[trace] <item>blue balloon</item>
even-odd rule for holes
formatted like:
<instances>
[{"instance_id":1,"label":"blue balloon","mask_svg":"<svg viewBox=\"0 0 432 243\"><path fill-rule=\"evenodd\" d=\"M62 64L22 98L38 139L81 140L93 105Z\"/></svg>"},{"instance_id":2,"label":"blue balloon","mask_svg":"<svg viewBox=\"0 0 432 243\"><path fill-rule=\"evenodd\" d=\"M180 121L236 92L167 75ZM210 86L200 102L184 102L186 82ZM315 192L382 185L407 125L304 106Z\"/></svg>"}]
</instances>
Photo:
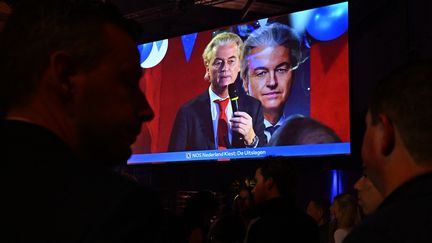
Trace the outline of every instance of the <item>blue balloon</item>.
<instances>
[{"instance_id":1,"label":"blue balloon","mask_svg":"<svg viewBox=\"0 0 432 243\"><path fill-rule=\"evenodd\" d=\"M311 18L309 22L306 27L306 29L311 36L317 40L323 41L327 41L335 39L340 36L347 31L348 27L348 2L341 3L332 5L318 8L312 13Z\"/></svg>"},{"instance_id":2,"label":"blue balloon","mask_svg":"<svg viewBox=\"0 0 432 243\"><path fill-rule=\"evenodd\" d=\"M154 42L150 42L150 43L143 44L138 46L138 48L140 55L140 63L143 63L148 57L152 49L153 43Z\"/></svg>"}]
</instances>

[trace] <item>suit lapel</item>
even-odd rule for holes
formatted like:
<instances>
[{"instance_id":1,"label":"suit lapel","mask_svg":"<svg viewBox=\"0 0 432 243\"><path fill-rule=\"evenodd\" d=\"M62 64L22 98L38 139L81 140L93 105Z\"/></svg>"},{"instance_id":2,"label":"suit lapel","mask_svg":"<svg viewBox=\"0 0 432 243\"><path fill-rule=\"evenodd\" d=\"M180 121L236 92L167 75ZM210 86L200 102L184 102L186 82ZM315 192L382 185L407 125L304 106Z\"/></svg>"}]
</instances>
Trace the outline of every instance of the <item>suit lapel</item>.
<instances>
[{"instance_id":1,"label":"suit lapel","mask_svg":"<svg viewBox=\"0 0 432 243\"><path fill-rule=\"evenodd\" d=\"M214 136L213 124L212 122L210 104L210 99L208 91L207 91L200 95L199 99L197 112L198 116L196 119L199 121L198 134L202 134L202 138L207 138L202 142L207 144L207 149L215 149Z\"/></svg>"}]
</instances>

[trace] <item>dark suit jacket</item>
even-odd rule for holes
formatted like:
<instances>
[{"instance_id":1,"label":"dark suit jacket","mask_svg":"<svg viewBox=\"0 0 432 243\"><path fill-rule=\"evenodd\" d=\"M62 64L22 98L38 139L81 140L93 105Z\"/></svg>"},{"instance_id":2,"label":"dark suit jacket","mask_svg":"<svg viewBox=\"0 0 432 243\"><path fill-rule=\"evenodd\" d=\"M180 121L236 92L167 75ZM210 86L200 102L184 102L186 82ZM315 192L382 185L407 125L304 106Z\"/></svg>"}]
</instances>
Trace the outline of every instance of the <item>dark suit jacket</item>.
<instances>
[{"instance_id":1,"label":"dark suit jacket","mask_svg":"<svg viewBox=\"0 0 432 243\"><path fill-rule=\"evenodd\" d=\"M413 242L418 243L432 243L432 173L419 176L405 183L394 191L388 196L374 213L369 216L345 238L344 243L350 243L364 242L373 243L409 243Z\"/></svg>"},{"instance_id":2,"label":"dark suit jacket","mask_svg":"<svg viewBox=\"0 0 432 243\"><path fill-rule=\"evenodd\" d=\"M210 106L210 97L207 89L205 92L183 105L178 112L171 133L170 141L168 149L170 151L180 151L207 150L216 149L214 141L214 134ZM247 95L241 95L238 100L239 104L239 110L247 113L253 118L253 128L256 134L259 138L259 142L258 146L264 146L266 143L266 137L264 134L264 121L261 103L256 99ZM237 137L233 135L232 147L245 147L244 143Z\"/></svg>"},{"instance_id":3,"label":"dark suit jacket","mask_svg":"<svg viewBox=\"0 0 432 243\"><path fill-rule=\"evenodd\" d=\"M86 163L77 159L67 146L55 135L44 128L24 122L0 120L0 162L2 170L1 183L1 217L5 224L0 238L2 242L155 242L159 242L161 211L151 192L103 167L97 166L92 163Z\"/></svg>"},{"instance_id":4,"label":"dark suit jacket","mask_svg":"<svg viewBox=\"0 0 432 243\"><path fill-rule=\"evenodd\" d=\"M316 222L303 211L303 210L296 208L294 201L279 197L267 201L257 206L258 218L251 221L247 234L246 243L286 243L290 242L313 243L319 243L319 231Z\"/></svg>"}]
</instances>

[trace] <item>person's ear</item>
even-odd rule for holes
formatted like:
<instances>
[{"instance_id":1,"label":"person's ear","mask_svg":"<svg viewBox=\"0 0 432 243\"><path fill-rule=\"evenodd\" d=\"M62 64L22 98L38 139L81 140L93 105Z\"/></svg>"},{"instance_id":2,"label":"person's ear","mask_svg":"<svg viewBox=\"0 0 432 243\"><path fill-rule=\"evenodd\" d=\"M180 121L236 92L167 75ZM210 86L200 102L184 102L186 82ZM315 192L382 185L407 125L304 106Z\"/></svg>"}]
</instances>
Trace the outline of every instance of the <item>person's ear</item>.
<instances>
[{"instance_id":1,"label":"person's ear","mask_svg":"<svg viewBox=\"0 0 432 243\"><path fill-rule=\"evenodd\" d=\"M385 114L380 114L379 117L379 121L381 125L382 131L381 142L380 151L382 155L387 156L393 152L395 144L395 136L394 125L387 115L383 115Z\"/></svg>"},{"instance_id":2,"label":"person's ear","mask_svg":"<svg viewBox=\"0 0 432 243\"><path fill-rule=\"evenodd\" d=\"M208 81L210 81L210 71L208 63L204 63L205 68L205 72L204 79Z\"/></svg>"},{"instance_id":3,"label":"person's ear","mask_svg":"<svg viewBox=\"0 0 432 243\"><path fill-rule=\"evenodd\" d=\"M324 210L320 208L321 209L318 209L319 220L320 218L321 220L324 216Z\"/></svg>"},{"instance_id":4,"label":"person's ear","mask_svg":"<svg viewBox=\"0 0 432 243\"><path fill-rule=\"evenodd\" d=\"M269 178L265 180L265 187L268 191L272 190L272 189L274 185L274 181L272 177L269 177Z\"/></svg>"},{"instance_id":5,"label":"person's ear","mask_svg":"<svg viewBox=\"0 0 432 243\"><path fill-rule=\"evenodd\" d=\"M53 53L50 57L50 63L49 63L51 71L52 76L52 80L51 84L52 88L58 92L58 94L62 100L69 100L73 95L75 87L71 78L76 72L76 67L73 61L71 56L65 52L60 51Z\"/></svg>"},{"instance_id":6,"label":"person's ear","mask_svg":"<svg viewBox=\"0 0 432 243\"><path fill-rule=\"evenodd\" d=\"M242 77L241 77L243 81L243 87L246 93L250 95L249 92L249 86L248 88L249 84L248 86L249 81L247 75L242 75Z\"/></svg>"}]
</instances>

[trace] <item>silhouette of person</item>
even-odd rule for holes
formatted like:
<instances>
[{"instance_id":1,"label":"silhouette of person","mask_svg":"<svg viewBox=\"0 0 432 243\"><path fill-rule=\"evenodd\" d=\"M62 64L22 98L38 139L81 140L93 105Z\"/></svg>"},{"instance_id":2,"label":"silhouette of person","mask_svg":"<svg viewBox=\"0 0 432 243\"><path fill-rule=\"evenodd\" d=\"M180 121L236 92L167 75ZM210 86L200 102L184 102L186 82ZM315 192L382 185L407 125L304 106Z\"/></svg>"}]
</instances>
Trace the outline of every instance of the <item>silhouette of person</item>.
<instances>
[{"instance_id":1,"label":"silhouette of person","mask_svg":"<svg viewBox=\"0 0 432 243\"><path fill-rule=\"evenodd\" d=\"M43 0L39 1L20 1L15 5L3 31L0 41L0 101L6 113L4 119L0 120L0 151L3 168L7 173L2 179L3 202L2 217L8 223L1 237L10 242L160 242L162 211L150 191L142 188L132 181L109 170L110 165L125 164L131 153L130 147L139 131L142 122L153 119L153 112L138 85L141 71L136 43L141 32L135 23L124 18L114 6L100 1L86 0Z\"/></svg>"},{"instance_id":2,"label":"silhouette of person","mask_svg":"<svg viewBox=\"0 0 432 243\"><path fill-rule=\"evenodd\" d=\"M309 144L313 144L334 143L341 142L340 138L336 134L332 129L319 122L312 118L308 117L295 117L285 121L281 126L274 134L267 145L272 146L294 145Z\"/></svg>"},{"instance_id":3,"label":"silhouette of person","mask_svg":"<svg viewBox=\"0 0 432 243\"><path fill-rule=\"evenodd\" d=\"M252 192L257 206L257 211L258 217L252 220L248 228L245 239L245 243L262 242L267 242L271 243L282 242L319 242L319 236L318 227L314 220L310 217L302 210L298 209L295 205L293 189L295 178L294 168L291 167L289 161L284 161L284 158L266 158L258 167L255 174L256 184Z\"/></svg>"},{"instance_id":4,"label":"silhouette of person","mask_svg":"<svg viewBox=\"0 0 432 243\"><path fill-rule=\"evenodd\" d=\"M378 84L371 97L369 108L366 118L366 129L363 142L362 153L364 171L385 199L374 213L370 214L367 219L346 238L345 242L349 243L356 242L432 242L432 225L430 221L432 214L432 210L430 206L432 202L432 151L429 147L432 143L432 108L432 64L431 60L409 64L394 72Z\"/></svg>"}]
</instances>

